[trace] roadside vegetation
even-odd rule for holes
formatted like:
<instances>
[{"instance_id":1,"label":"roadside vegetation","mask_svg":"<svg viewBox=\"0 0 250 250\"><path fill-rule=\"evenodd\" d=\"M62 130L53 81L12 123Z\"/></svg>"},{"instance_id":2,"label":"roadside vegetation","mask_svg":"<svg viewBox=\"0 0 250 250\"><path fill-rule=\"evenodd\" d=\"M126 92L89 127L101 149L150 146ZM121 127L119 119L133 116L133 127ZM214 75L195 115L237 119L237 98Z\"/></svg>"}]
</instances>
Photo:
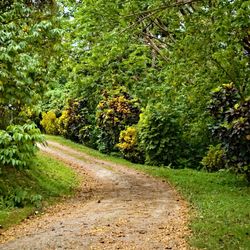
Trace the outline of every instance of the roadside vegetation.
<instances>
[{"instance_id":1,"label":"roadside vegetation","mask_svg":"<svg viewBox=\"0 0 250 250\"><path fill-rule=\"evenodd\" d=\"M132 0L128 1L112 0L87 0L81 1L59 0L8 0L0 2L0 181L3 188L1 202L3 209L31 203L39 203L40 194L15 191L8 193L8 185L16 185L12 178L12 174L21 174L17 182L18 186L30 181L25 176L34 165L30 165L30 160L34 159L37 149L36 145L44 140L41 132L52 135L59 135L90 148L87 152L99 155L95 150L110 156L116 156L140 165L143 170L166 176L182 189L183 194L193 203L200 217L193 229L197 246L205 244L210 248L214 244L199 240L199 236L209 237L218 232L214 237L217 247L240 248L244 249L249 232L244 225L248 215L246 211L249 205L249 190L246 183L250 181L250 2L245 0L207 0L203 1L191 0ZM211 219L211 226L205 226L204 218L211 218L217 218L219 223ZM199 230L203 230L203 226L207 229L198 235ZM13 183L8 184L8 177ZM44 161L43 157L36 162Z\"/></svg>"},{"instance_id":2,"label":"roadside vegetation","mask_svg":"<svg viewBox=\"0 0 250 250\"><path fill-rule=\"evenodd\" d=\"M214 172L225 169L244 175L250 182L250 71L249 67L250 49L249 23L250 8L249 1L168 1L163 4L161 0L131 1L122 3L118 1L99 1L94 4L89 0L83 2L67 4L67 14L62 10L62 19L67 30L63 35L59 64L55 61L50 71L54 78L38 107L43 116L39 124L46 134L60 135L106 154L119 156L132 162L156 166L169 166L174 169L180 168L205 169L210 172Z\"/></svg>"},{"instance_id":3,"label":"roadside vegetation","mask_svg":"<svg viewBox=\"0 0 250 250\"><path fill-rule=\"evenodd\" d=\"M73 195L75 190L78 186L80 180L75 172L71 168L66 166L62 163L49 157L42 153L39 153L33 161L27 168L20 170L13 167L6 169L2 169L0 176L0 221L1 229L5 229L14 224L16 224L31 215L38 215L43 212L45 207L54 203L65 197Z\"/></svg>"},{"instance_id":4,"label":"roadside vegetation","mask_svg":"<svg viewBox=\"0 0 250 250\"><path fill-rule=\"evenodd\" d=\"M159 178L164 179L177 189L190 204L190 228L193 234L189 240L190 245L198 248L207 249L249 249L250 237L249 233L250 229L249 221L250 217L250 188L244 176L238 176L227 171L223 171L215 173L210 173L203 171L199 171L192 169L173 169L166 167L157 167L135 164L120 158L105 155L97 151L58 136L45 136L49 140L54 141L100 159L106 160L142 171Z\"/></svg>"}]
</instances>

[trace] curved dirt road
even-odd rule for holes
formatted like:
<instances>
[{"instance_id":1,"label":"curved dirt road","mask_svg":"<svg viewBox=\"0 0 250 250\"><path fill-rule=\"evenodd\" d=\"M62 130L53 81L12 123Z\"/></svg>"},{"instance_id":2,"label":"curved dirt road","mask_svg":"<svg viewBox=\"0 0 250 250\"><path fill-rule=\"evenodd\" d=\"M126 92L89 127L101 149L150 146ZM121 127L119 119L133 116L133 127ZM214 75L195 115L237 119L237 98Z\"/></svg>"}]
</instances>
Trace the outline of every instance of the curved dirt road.
<instances>
[{"instance_id":1,"label":"curved dirt road","mask_svg":"<svg viewBox=\"0 0 250 250\"><path fill-rule=\"evenodd\" d=\"M25 221L20 225L0 234L0 249L26 249L122 249L140 249L144 250L151 249L189 249L185 239L189 232L187 226L187 205L167 183L131 169L109 162L95 159L85 154L54 142L49 142L49 146L41 149L46 153L61 160L70 165L85 179L76 197L65 201L64 203L50 208L46 215Z\"/></svg>"}]
</instances>

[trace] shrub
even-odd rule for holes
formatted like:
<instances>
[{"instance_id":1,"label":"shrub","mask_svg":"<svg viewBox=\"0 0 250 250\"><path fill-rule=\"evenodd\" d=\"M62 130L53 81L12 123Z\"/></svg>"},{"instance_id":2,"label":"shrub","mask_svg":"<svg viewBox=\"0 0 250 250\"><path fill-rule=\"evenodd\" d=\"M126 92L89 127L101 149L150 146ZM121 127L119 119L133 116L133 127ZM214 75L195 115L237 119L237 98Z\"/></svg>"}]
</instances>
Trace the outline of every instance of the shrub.
<instances>
[{"instance_id":1,"label":"shrub","mask_svg":"<svg viewBox=\"0 0 250 250\"><path fill-rule=\"evenodd\" d=\"M118 142L117 146L121 152L125 159L127 159L135 163L143 163L144 161L144 155L142 151L139 146L138 141L138 132L136 127L134 126L130 126L132 127L127 127L125 130L121 131L119 139L119 144Z\"/></svg>"},{"instance_id":2,"label":"shrub","mask_svg":"<svg viewBox=\"0 0 250 250\"><path fill-rule=\"evenodd\" d=\"M222 144L219 144L215 146L211 145L207 154L202 160L201 162L205 169L210 172L217 171L226 167L225 154L225 152L221 145Z\"/></svg>"},{"instance_id":3,"label":"shrub","mask_svg":"<svg viewBox=\"0 0 250 250\"><path fill-rule=\"evenodd\" d=\"M79 131L79 142L80 142L90 147L95 148L96 148L96 143L97 139L96 130L94 125L90 124L91 125L86 125L82 127Z\"/></svg>"},{"instance_id":4,"label":"shrub","mask_svg":"<svg viewBox=\"0 0 250 250\"><path fill-rule=\"evenodd\" d=\"M70 119L68 110L64 110L61 115L58 119L57 123L58 127L58 133L63 136L67 136L67 132L69 124L69 119Z\"/></svg>"},{"instance_id":5,"label":"shrub","mask_svg":"<svg viewBox=\"0 0 250 250\"><path fill-rule=\"evenodd\" d=\"M47 134L51 134L54 135L58 134L58 123L56 115L53 111L49 111L46 113L42 113L42 117L41 124Z\"/></svg>"},{"instance_id":6,"label":"shrub","mask_svg":"<svg viewBox=\"0 0 250 250\"><path fill-rule=\"evenodd\" d=\"M221 130L219 134L219 137L226 151L228 160L233 169L237 172L241 173L245 173L250 182L250 99L249 99L235 105L232 109L228 110L226 117L227 122L221 125Z\"/></svg>"},{"instance_id":7,"label":"shrub","mask_svg":"<svg viewBox=\"0 0 250 250\"><path fill-rule=\"evenodd\" d=\"M145 153L146 164L155 165L172 165L176 166L182 156L183 143L180 126L178 122L178 117L176 112L170 107L165 106L158 104L160 105L154 106L148 105L144 113L141 114L139 124L139 135L140 145L143 149Z\"/></svg>"},{"instance_id":8,"label":"shrub","mask_svg":"<svg viewBox=\"0 0 250 250\"><path fill-rule=\"evenodd\" d=\"M215 121L212 127L212 132L215 137L221 142L223 148L224 148L228 164L234 171L241 173L245 173L250 182L250 99L248 98L243 99L243 98L240 99L238 90L231 84L228 85L224 85L213 93L211 103L209 107L211 115L213 116Z\"/></svg>"},{"instance_id":9,"label":"shrub","mask_svg":"<svg viewBox=\"0 0 250 250\"><path fill-rule=\"evenodd\" d=\"M90 138L84 135L84 131L82 129L86 126L90 125L92 121L91 122L91 117L89 113L88 106L88 100L86 99L72 99L68 101L68 103L67 108L63 111L62 115L59 119L59 129L65 137L73 140L77 142L86 143L90 140Z\"/></svg>"},{"instance_id":10,"label":"shrub","mask_svg":"<svg viewBox=\"0 0 250 250\"><path fill-rule=\"evenodd\" d=\"M20 189L21 188L18 188L10 190L6 193L5 194L0 196L0 208L4 209L7 208L11 208L16 207L20 208L31 204L35 205L36 207L40 207L41 205L42 200L42 196L38 194L29 194L28 191Z\"/></svg>"},{"instance_id":11,"label":"shrub","mask_svg":"<svg viewBox=\"0 0 250 250\"><path fill-rule=\"evenodd\" d=\"M22 126L20 125L14 125L8 126L6 130L0 130L0 165L4 166L9 165L17 167L22 167L27 166L28 160L33 157L37 149L36 142L43 142L43 138L40 133L39 128L38 130L34 124L26 124Z\"/></svg>"},{"instance_id":12,"label":"shrub","mask_svg":"<svg viewBox=\"0 0 250 250\"><path fill-rule=\"evenodd\" d=\"M96 118L97 124L98 138L97 142L99 150L106 153L110 153L111 151L115 150L115 146L119 141L120 132L126 128L126 126L130 126L137 123L139 119L140 110L139 105L139 101L131 97L123 87L118 89L112 92L108 93L107 92L103 93L103 100L98 104L97 109Z\"/></svg>"},{"instance_id":13,"label":"shrub","mask_svg":"<svg viewBox=\"0 0 250 250\"><path fill-rule=\"evenodd\" d=\"M36 124L36 125L39 129L43 129L40 123L41 121L41 115L40 110L39 108L34 106L35 107L23 106L20 110L19 115L18 113L19 120L14 122L16 123L14 124L21 124L25 122L28 123L32 121L32 122Z\"/></svg>"},{"instance_id":14,"label":"shrub","mask_svg":"<svg viewBox=\"0 0 250 250\"><path fill-rule=\"evenodd\" d=\"M212 94L212 98L210 104L208 108L210 112L210 113L216 120L217 121L224 121L227 111L231 108L233 108L236 103L239 102L240 98L239 92L235 86L231 83L229 84L224 84L220 87L213 90Z\"/></svg>"}]
</instances>

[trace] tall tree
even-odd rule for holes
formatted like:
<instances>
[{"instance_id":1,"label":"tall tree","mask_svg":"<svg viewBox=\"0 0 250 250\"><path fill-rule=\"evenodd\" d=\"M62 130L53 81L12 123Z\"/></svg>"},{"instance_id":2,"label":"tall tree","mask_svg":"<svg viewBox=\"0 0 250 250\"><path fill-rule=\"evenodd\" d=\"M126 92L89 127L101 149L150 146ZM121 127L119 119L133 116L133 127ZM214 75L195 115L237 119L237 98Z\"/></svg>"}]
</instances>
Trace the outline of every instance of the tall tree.
<instances>
[{"instance_id":1,"label":"tall tree","mask_svg":"<svg viewBox=\"0 0 250 250\"><path fill-rule=\"evenodd\" d=\"M67 55L64 61L64 66L60 72L68 79L66 85L72 97L78 97L87 98L90 107L89 112L95 114L97 104L102 97L103 89L114 89L118 86L124 86L141 100L142 107L148 110L147 115L158 107L165 107L176 112L175 116L182 128L182 136L187 143L183 150L189 150L187 155L196 157L199 162L211 139L211 134L208 130L210 119L206 111L207 103L211 97L210 93L212 89L217 87L224 83L235 83L243 100L250 93L249 47L250 7L249 1L237 0L231 1L207 0L203 1L197 0L132 0L128 1L114 0L84 0L74 4L71 13L72 17L68 23L68 33L64 40L68 42Z\"/></svg>"},{"instance_id":2,"label":"tall tree","mask_svg":"<svg viewBox=\"0 0 250 250\"><path fill-rule=\"evenodd\" d=\"M1 154L0 163L7 164L18 165L20 158L19 148L21 148L21 139L24 144L26 139L30 145L30 150L32 151L37 131L34 130L34 126L27 126L28 118L27 116L28 110L39 98L40 94L44 91L47 80L47 75L50 59L53 53L54 46L58 40L61 32L57 25L57 7L55 1L51 0L41 1L22 0L20 1L14 0L0 1L0 128L1 135L0 142ZM29 138L21 135L26 133L34 136ZM16 158L17 162L11 160Z\"/></svg>"}]
</instances>

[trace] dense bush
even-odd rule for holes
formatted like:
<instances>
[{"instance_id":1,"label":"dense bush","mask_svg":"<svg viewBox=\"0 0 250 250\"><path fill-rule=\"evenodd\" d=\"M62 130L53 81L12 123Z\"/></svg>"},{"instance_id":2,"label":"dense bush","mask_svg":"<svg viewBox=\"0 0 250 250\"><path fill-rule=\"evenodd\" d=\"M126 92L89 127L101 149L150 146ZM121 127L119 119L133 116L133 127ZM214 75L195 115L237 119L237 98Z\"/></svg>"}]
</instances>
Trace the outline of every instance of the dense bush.
<instances>
[{"instance_id":1,"label":"dense bush","mask_svg":"<svg viewBox=\"0 0 250 250\"><path fill-rule=\"evenodd\" d=\"M69 120L69 114L68 110L63 110L61 115L58 119L57 123L58 127L58 133L61 135L66 137L67 135L68 126Z\"/></svg>"},{"instance_id":2,"label":"dense bush","mask_svg":"<svg viewBox=\"0 0 250 250\"><path fill-rule=\"evenodd\" d=\"M67 105L65 109L62 113L58 120L58 127L59 133L67 138L71 139L78 142L89 145L91 144L90 141L92 140L91 135L93 134L89 131L92 131L92 127L93 119L91 115L92 114L89 114L88 104L88 100L86 99L72 99L70 100L69 100Z\"/></svg>"},{"instance_id":3,"label":"dense bush","mask_svg":"<svg viewBox=\"0 0 250 250\"><path fill-rule=\"evenodd\" d=\"M120 133L119 142L117 145L117 146L121 152L125 159L127 159L135 163L143 163L144 161L144 154L140 147L139 148L138 137L138 132L136 126L132 126L128 127Z\"/></svg>"},{"instance_id":4,"label":"dense bush","mask_svg":"<svg viewBox=\"0 0 250 250\"><path fill-rule=\"evenodd\" d=\"M225 151L227 160L229 166L235 170L236 172L245 173L250 181L250 98L240 98L239 93L235 86L231 84L227 84L215 90L213 94L211 103L209 107L210 112L213 117L215 121L212 127L212 131L214 135L221 143Z\"/></svg>"},{"instance_id":5,"label":"dense bush","mask_svg":"<svg viewBox=\"0 0 250 250\"><path fill-rule=\"evenodd\" d=\"M131 97L124 88L120 88L109 93L105 92L103 94L103 100L98 104L97 108L96 119L98 135L98 142L97 140L98 149L103 152L109 153L113 150L115 150L115 146L119 141L120 132L126 128L126 126L130 126L137 123L139 119L140 110L139 105L139 101Z\"/></svg>"},{"instance_id":6,"label":"dense bush","mask_svg":"<svg viewBox=\"0 0 250 250\"><path fill-rule=\"evenodd\" d=\"M47 113L43 112L42 114L42 118L41 122L40 122L43 128L47 134L51 134L54 135L58 134L58 123L56 115L54 111L48 111Z\"/></svg>"},{"instance_id":7,"label":"dense bush","mask_svg":"<svg viewBox=\"0 0 250 250\"><path fill-rule=\"evenodd\" d=\"M235 104L239 102L240 98L239 92L235 86L231 83L229 84L223 84L222 87L219 87L213 90L211 103L210 104L208 108L210 112L211 115L215 118L217 123L223 122L226 118L228 110L232 108L233 108ZM216 127L213 128L216 129Z\"/></svg>"},{"instance_id":8,"label":"dense bush","mask_svg":"<svg viewBox=\"0 0 250 250\"><path fill-rule=\"evenodd\" d=\"M169 1L126 1L122 4L111 3L106 5L104 0L99 0L94 4L69 4L72 13L68 16L69 22L64 22L65 31L63 56L55 63L53 72L57 74L57 84L52 84L48 96L46 109L60 109L66 97L79 99L70 101L59 120L59 133L70 139L89 145L107 153L120 149L125 158L135 159L137 147L134 143L135 131L125 128L138 123L140 110L139 103L130 96L128 92L140 98L141 106L146 109L139 123L138 138L137 143L145 154L147 163L158 165L183 165L187 167L200 168L199 164L206 153L208 146L220 144L225 153L227 164L243 172L249 167L249 142L247 102L243 97L250 90L249 79L249 70L250 38L246 31L249 26L249 7L246 1L178 1L174 4ZM223 82L238 82L237 88L230 84L225 85L214 92L210 109L214 119L210 133L209 126L212 119L206 111L211 89L217 87ZM206 158L210 171L220 165L216 148L211 148ZM144 22L138 22L142 16ZM156 105L162 102L162 106Z\"/></svg>"},{"instance_id":9,"label":"dense bush","mask_svg":"<svg viewBox=\"0 0 250 250\"><path fill-rule=\"evenodd\" d=\"M202 162L201 162L205 169L210 172L217 171L226 167L225 155L225 151L224 150L221 146L221 144L219 144L215 146L211 145L207 154L202 160Z\"/></svg>"},{"instance_id":10,"label":"dense bush","mask_svg":"<svg viewBox=\"0 0 250 250\"><path fill-rule=\"evenodd\" d=\"M97 147L97 137L98 137L96 128L94 124L90 124L82 127L79 131L79 142L85 145L96 149Z\"/></svg>"},{"instance_id":11,"label":"dense bush","mask_svg":"<svg viewBox=\"0 0 250 250\"><path fill-rule=\"evenodd\" d=\"M145 153L146 164L155 165L170 165L177 166L179 162L183 155L182 152L184 145L182 138L180 126L178 122L178 117L175 111L170 107L165 106L161 105L151 106L149 105L146 109L141 115L139 123L139 133L140 145L143 149Z\"/></svg>"},{"instance_id":12,"label":"dense bush","mask_svg":"<svg viewBox=\"0 0 250 250\"><path fill-rule=\"evenodd\" d=\"M9 165L17 167L25 167L30 159L34 156L37 148L36 146L36 142L43 142L43 138L40 133L40 132L34 124L26 124L22 126L20 125L14 125L8 126L6 130L0 130L0 166L7 166Z\"/></svg>"}]
</instances>

